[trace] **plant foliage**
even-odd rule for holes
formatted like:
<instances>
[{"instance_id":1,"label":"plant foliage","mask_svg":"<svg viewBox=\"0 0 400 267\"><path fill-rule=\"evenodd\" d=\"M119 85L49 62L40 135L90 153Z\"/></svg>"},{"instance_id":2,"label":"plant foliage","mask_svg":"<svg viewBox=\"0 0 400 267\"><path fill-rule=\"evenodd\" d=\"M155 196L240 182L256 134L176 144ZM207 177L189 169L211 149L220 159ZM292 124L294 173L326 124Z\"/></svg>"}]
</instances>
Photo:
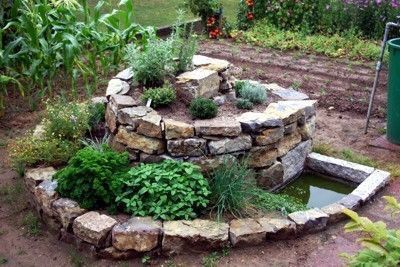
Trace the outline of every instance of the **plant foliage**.
<instances>
[{"instance_id":1,"label":"plant foliage","mask_svg":"<svg viewBox=\"0 0 400 267\"><path fill-rule=\"evenodd\" d=\"M142 96L142 101L146 102L150 99L152 100L151 105L154 109L155 108L162 106L166 106L172 103L176 100L176 94L175 89L169 86L164 86L164 87L145 90Z\"/></svg>"},{"instance_id":2,"label":"plant foliage","mask_svg":"<svg viewBox=\"0 0 400 267\"><path fill-rule=\"evenodd\" d=\"M253 109L253 104L250 100L241 98L238 98L236 103L236 107L240 109L244 109L249 110Z\"/></svg>"},{"instance_id":3,"label":"plant foliage","mask_svg":"<svg viewBox=\"0 0 400 267\"><path fill-rule=\"evenodd\" d=\"M190 163L170 160L166 160L161 163L155 164L142 164L130 170L127 175L123 176L120 180L121 184L117 198L117 203L123 206L126 212L130 213L136 216L152 216L156 219L170 220L195 218L201 209L206 207L208 203L209 187L207 180L202 175L199 167Z\"/></svg>"},{"instance_id":4,"label":"plant foliage","mask_svg":"<svg viewBox=\"0 0 400 267\"><path fill-rule=\"evenodd\" d=\"M67 166L56 173L54 179L58 181L57 191L61 196L71 198L75 200L84 208L88 209L110 207L115 208L115 197L113 187L117 182L118 176L127 171L129 162L128 153L118 153L111 150L108 146L105 145L99 150L92 147L87 147L79 150L76 154L69 162Z\"/></svg>"},{"instance_id":5,"label":"plant foliage","mask_svg":"<svg viewBox=\"0 0 400 267\"><path fill-rule=\"evenodd\" d=\"M189 107L189 110L192 116L199 119L210 119L216 117L218 112L218 107L216 103L212 100L201 97L199 97L192 100Z\"/></svg>"},{"instance_id":6,"label":"plant foliage","mask_svg":"<svg viewBox=\"0 0 400 267\"><path fill-rule=\"evenodd\" d=\"M239 90L239 94L241 98L246 99L249 101L254 104L259 104L264 103L267 99L267 94L266 90L263 86L250 83L249 81L245 81L241 86Z\"/></svg>"}]
</instances>

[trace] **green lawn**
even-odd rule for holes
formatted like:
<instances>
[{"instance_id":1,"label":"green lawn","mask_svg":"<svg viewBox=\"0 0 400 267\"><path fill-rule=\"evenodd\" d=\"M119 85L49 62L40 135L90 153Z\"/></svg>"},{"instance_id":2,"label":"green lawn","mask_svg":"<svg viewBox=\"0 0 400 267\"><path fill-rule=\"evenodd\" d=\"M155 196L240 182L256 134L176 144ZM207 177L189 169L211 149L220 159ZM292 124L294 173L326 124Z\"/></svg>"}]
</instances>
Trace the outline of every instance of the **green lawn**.
<instances>
[{"instance_id":1,"label":"green lawn","mask_svg":"<svg viewBox=\"0 0 400 267\"><path fill-rule=\"evenodd\" d=\"M182 9L183 0L133 0L135 12L135 18L136 22L144 26L162 26L171 25L176 19L177 15L176 11L181 7ZM239 0L222 0L224 7L224 12L230 22L234 22L236 19L236 10ZM192 19L195 17L188 11L188 19ZM120 0L110 0L111 3L115 3L115 6ZM97 1L95 0L89 0L94 5Z\"/></svg>"}]
</instances>

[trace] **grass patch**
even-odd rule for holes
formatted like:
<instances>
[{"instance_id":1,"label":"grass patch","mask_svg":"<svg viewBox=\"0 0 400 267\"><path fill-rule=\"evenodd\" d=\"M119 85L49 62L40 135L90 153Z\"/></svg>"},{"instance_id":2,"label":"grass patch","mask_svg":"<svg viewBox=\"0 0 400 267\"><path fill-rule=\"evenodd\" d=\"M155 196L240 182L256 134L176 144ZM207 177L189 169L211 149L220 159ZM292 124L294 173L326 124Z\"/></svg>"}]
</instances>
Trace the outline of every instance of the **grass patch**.
<instances>
[{"instance_id":1,"label":"grass patch","mask_svg":"<svg viewBox=\"0 0 400 267\"><path fill-rule=\"evenodd\" d=\"M0 255L0 265L4 265L8 263L8 261L5 257Z\"/></svg>"},{"instance_id":2,"label":"grass patch","mask_svg":"<svg viewBox=\"0 0 400 267\"><path fill-rule=\"evenodd\" d=\"M374 160L368 157L354 151L350 149L344 149L340 151L340 157L345 160L356 163L372 167L378 167L378 163Z\"/></svg>"},{"instance_id":3,"label":"grass patch","mask_svg":"<svg viewBox=\"0 0 400 267\"><path fill-rule=\"evenodd\" d=\"M229 255L230 252L228 248L224 248L222 251L218 252L213 252L203 257L202 261L202 265L205 267L216 267L221 259Z\"/></svg>"},{"instance_id":4,"label":"grass patch","mask_svg":"<svg viewBox=\"0 0 400 267\"><path fill-rule=\"evenodd\" d=\"M332 35L310 34L301 32L281 30L269 24L265 21L258 21L254 27L247 31L234 34L236 40L264 47L276 49L284 51L287 50L295 50L304 52L324 55L333 58L347 58L353 60L365 60L369 61L376 60L380 54L380 49L379 42L363 39L359 37L353 32L348 32L341 35L336 34Z\"/></svg>"},{"instance_id":5,"label":"grass patch","mask_svg":"<svg viewBox=\"0 0 400 267\"><path fill-rule=\"evenodd\" d=\"M84 256L78 251L76 249L72 248L73 249L68 250L68 252L70 260L71 265L75 267L82 267L86 265L86 260Z\"/></svg>"},{"instance_id":6,"label":"grass patch","mask_svg":"<svg viewBox=\"0 0 400 267\"><path fill-rule=\"evenodd\" d=\"M26 236L27 235L32 236L36 236L40 235L42 226L39 218L32 212L28 212L24 217L22 221L22 224L24 228Z\"/></svg>"},{"instance_id":7,"label":"grass patch","mask_svg":"<svg viewBox=\"0 0 400 267\"><path fill-rule=\"evenodd\" d=\"M10 210L14 212L17 212L25 208L24 191L24 189L22 181L18 180L17 182L11 185L7 185L0 187L0 201L8 205L9 205Z\"/></svg>"}]
</instances>

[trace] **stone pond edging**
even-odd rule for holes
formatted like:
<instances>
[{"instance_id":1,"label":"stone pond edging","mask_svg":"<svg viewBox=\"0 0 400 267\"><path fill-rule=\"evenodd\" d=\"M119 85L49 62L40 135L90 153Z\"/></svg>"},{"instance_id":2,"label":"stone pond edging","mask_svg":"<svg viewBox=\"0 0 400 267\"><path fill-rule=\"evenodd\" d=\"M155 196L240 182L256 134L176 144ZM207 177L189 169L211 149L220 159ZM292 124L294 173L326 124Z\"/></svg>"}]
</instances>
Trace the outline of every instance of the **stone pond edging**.
<instances>
[{"instance_id":1,"label":"stone pond edging","mask_svg":"<svg viewBox=\"0 0 400 267\"><path fill-rule=\"evenodd\" d=\"M312 153L306 157L305 168L323 174L330 174L334 169L336 178L351 182L354 176L350 175L357 173L360 183L356 189L339 201L324 207L295 212L282 217L270 216L255 218L232 219L229 223L201 219L168 221L155 221L149 217L130 217L126 214L108 215L98 211L88 211L80 208L78 203L70 199L60 198L56 192L57 182L52 180L52 176L57 171L53 168L39 168L27 170L25 177L25 184L31 197L30 202L36 209L41 218L50 228L58 233L60 240L76 245L79 249L88 251L95 257L117 259L127 259L141 256L147 253L158 255L162 254L167 255L181 253L185 251L208 251L215 250L230 246L235 247L252 246L259 245L271 240L279 240L292 239L307 234L323 230L329 225L344 219L343 209L347 208L354 210L367 201L390 181L390 173L318 154Z\"/></svg>"}]
</instances>

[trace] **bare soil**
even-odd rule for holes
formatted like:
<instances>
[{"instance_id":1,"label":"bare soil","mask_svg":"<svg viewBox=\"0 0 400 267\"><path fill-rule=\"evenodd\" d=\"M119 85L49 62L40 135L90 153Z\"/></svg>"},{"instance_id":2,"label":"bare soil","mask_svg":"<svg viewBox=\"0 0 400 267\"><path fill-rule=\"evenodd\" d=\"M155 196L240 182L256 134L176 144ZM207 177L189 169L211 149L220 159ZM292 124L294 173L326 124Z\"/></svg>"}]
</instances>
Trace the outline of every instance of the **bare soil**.
<instances>
[{"instance_id":1,"label":"bare soil","mask_svg":"<svg viewBox=\"0 0 400 267\"><path fill-rule=\"evenodd\" d=\"M299 86L299 90L308 94L314 99L320 100L317 115L317 125L316 142L330 143L334 148L349 148L369 156L379 161L400 163L400 154L368 146L368 142L381 134L381 130L384 126L385 94L386 72L382 73L383 83L379 89L369 134L363 135L363 129L367 105L368 89L373 82L374 63L356 63L343 60L332 60L324 57L291 53L284 53L243 45L239 45L226 41L208 41L201 44L201 54L227 59L236 65L243 67L244 71L241 78L253 79L285 86ZM343 223L331 227L322 233L310 235L294 240L267 243L262 246L230 250L228 254L218 260L210 253L190 253L174 257L151 260L150 263L157 266L201 266L205 261L217 263L221 266L340 266L345 264L338 255L343 252L351 253L360 248L355 244L357 235L344 233ZM23 196L15 196L14 204L5 200L0 189L0 266L3 261L8 266L142 266L140 258L126 263L92 259L86 253L77 251L74 247L59 241L56 235L47 231L44 226L39 236L29 236L22 222L29 209ZM15 187L21 180L11 168L6 149L6 143L35 125L39 121L40 113L13 112L7 114L0 122L0 188ZM383 220L391 227L400 227L400 221L392 219L390 215L382 212L384 203L379 196L363 207L360 213L374 220ZM381 195L393 195L400 199L400 180L395 180L379 194Z\"/></svg>"}]
</instances>

